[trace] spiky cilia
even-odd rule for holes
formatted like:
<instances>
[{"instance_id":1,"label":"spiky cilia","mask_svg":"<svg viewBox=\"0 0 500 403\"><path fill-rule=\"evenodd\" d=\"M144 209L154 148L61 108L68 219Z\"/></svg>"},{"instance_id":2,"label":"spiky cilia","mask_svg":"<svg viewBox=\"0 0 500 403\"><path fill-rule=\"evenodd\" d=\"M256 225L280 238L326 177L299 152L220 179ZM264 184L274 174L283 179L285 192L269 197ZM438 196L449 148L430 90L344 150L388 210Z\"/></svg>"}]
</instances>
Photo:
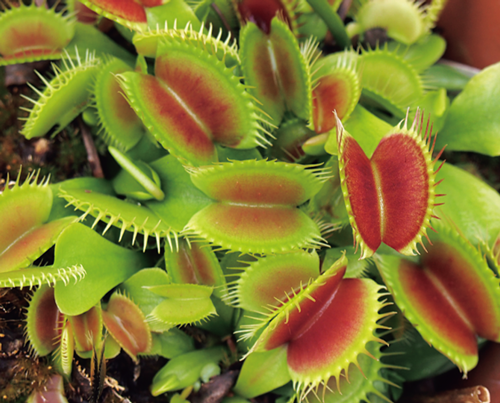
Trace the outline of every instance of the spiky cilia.
<instances>
[{"instance_id":1,"label":"spiky cilia","mask_svg":"<svg viewBox=\"0 0 500 403\"><path fill-rule=\"evenodd\" d=\"M133 42L139 54L149 57L155 57L157 52L158 43L164 38L173 37L178 37L190 44L191 46L203 49L215 55L219 60L224 61L227 67L231 67L240 63L240 58L236 41L232 39L230 35L227 35L226 39L222 41L222 29L215 38L213 35L213 27L211 24L205 34L203 25L197 32L190 23L184 28L179 28L176 20L173 27L169 27L166 21L164 28L159 28L138 33L134 35Z\"/></svg>"},{"instance_id":2,"label":"spiky cilia","mask_svg":"<svg viewBox=\"0 0 500 403\"><path fill-rule=\"evenodd\" d=\"M67 206L74 206L76 210L81 210L85 213L79 218L82 222L87 215L95 217L92 227L93 229L99 221L103 221L108 224L102 233L106 233L112 225L120 228L120 241L126 231L133 232L132 244L134 244L138 233L144 234L144 239L143 250L146 249L149 236L154 236L159 253L163 236L170 239L170 236L177 239L177 234L153 212L146 207L129 203L111 196L95 192L76 189L61 190L60 196L68 202Z\"/></svg>"}]
</instances>

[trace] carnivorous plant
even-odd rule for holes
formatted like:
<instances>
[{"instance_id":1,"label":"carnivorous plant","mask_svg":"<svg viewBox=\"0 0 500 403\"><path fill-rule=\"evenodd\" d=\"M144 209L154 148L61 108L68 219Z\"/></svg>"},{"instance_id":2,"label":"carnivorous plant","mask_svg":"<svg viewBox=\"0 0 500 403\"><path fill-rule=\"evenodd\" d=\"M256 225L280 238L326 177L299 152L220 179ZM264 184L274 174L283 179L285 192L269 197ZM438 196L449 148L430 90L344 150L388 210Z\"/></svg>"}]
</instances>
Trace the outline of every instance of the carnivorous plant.
<instances>
[{"instance_id":1,"label":"carnivorous plant","mask_svg":"<svg viewBox=\"0 0 500 403\"><path fill-rule=\"evenodd\" d=\"M105 178L79 177L53 183L40 173L11 172L0 195L0 286L30 288L31 294L26 316L26 336L32 354L47 358L61 376L52 374L45 394L53 393L63 402L62 382L73 383L74 360L91 359L92 400L99 401L107 364L123 350L136 365L147 355L168 359L150 382L152 396L167 395L172 402L189 400L208 381L236 369L237 374L221 399L244 401L270 392L278 401L397 401L407 381L433 376L455 366L466 376L478 363L478 342L500 343L500 288L499 283L500 195L483 180L441 159L458 151L471 151L491 156L500 156L499 63L469 79L449 67L435 64L443 54L446 41L432 31L445 1L353 0L346 27L337 13L339 0L69 0L61 4L6 2L0 15L0 66L51 59L50 71L37 72L43 86L28 83L32 107L20 111L25 139L57 136L77 118L104 151L100 156ZM121 35L118 46L96 27L107 19ZM383 28L386 42L370 45L366 40L373 28ZM95 17L95 24L82 23L83 9ZM452 90L451 77L458 77L460 94ZM209 336L194 340L196 332ZM421 364L428 358L435 366Z\"/></svg>"}]
</instances>

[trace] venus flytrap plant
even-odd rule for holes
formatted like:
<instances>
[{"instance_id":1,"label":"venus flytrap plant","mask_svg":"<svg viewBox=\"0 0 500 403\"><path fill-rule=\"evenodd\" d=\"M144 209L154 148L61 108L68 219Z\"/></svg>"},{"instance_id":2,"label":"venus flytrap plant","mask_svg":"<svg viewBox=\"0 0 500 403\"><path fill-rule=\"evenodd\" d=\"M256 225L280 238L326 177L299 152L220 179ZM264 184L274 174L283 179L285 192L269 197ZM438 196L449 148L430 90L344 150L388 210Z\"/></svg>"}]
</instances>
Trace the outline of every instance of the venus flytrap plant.
<instances>
[{"instance_id":1,"label":"venus flytrap plant","mask_svg":"<svg viewBox=\"0 0 500 403\"><path fill-rule=\"evenodd\" d=\"M46 384L43 388L43 390L35 391L30 395L26 401L28 403L33 403L49 401L56 403L66 403L68 402L64 394L64 385L63 378L59 375L56 374L51 376Z\"/></svg>"},{"instance_id":2,"label":"venus flytrap plant","mask_svg":"<svg viewBox=\"0 0 500 403\"><path fill-rule=\"evenodd\" d=\"M87 52L83 61L77 51L76 64L68 54L63 58L61 67L54 64L53 68L55 76L50 82L40 76L46 87L43 92L33 89L41 97L36 101L28 98L34 105L31 110L25 110L30 113L22 132L27 139L41 136L50 131L55 135L84 110L90 101L88 89L97 72L101 61ZM67 103L68 97L72 101Z\"/></svg>"},{"instance_id":3,"label":"venus flytrap plant","mask_svg":"<svg viewBox=\"0 0 500 403\"><path fill-rule=\"evenodd\" d=\"M439 233L431 236L432 243L427 254L422 255L420 267L416 264L397 257L381 256L377 260L379 269L400 308L405 311L405 316L413 323L418 324L417 329L424 338L456 364L465 374L477 364L477 346L476 335L498 342L500 335L500 307L498 303L500 295L499 280L489 268L483 255L462 237L450 228L443 225L438 225ZM473 293L476 297L470 298Z\"/></svg>"},{"instance_id":4,"label":"venus flytrap plant","mask_svg":"<svg viewBox=\"0 0 500 403\"><path fill-rule=\"evenodd\" d=\"M98 346L101 340L101 336L103 331L103 325L102 310L99 304L79 315L69 316L68 320L72 328L72 330L75 340L75 351L80 357L90 356L95 346Z\"/></svg>"},{"instance_id":5,"label":"venus flytrap plant","mask_svg":"<svg viewBox=\"0 0 500 403\"><path fill-rule=\"evenodd\" d=\"M20 174L12 188L9 183L0 196L0 207L4 215L4 224L1 236L2 249L1 253L2 261L0 272L0 282L1 286L22 287L27 286L32 287L44 284L55 285L59 280L66 284L73 280L77 281L85 276L85 269L79 264L59 265L40 267L33 266L33 262L56 243L65 229L75 222L75 217L65 217L48 222L52 204L53 194L51 189L48 185L48 180L42 179L42 183L38 184L38 174L32 173L22 185L19 184ZM32 209L32 205L37 205L36 209Z\"/></svg>"},{"instance_id":6,"label":"venus flytrap plant","mask_svg":"<svg viewBox=\"0 0 500 403\"><path fill-rule=\"evenodd\" d=\"M304 120L308 120L312 106L310 72L306 61L299 48L297 41L284 22L275 17L270 24L270 32L264 32L252 23L247 24L241 31L240 40L242 68L246 83L250 86L249 91L258 101L262 103L264 112L271 118L271 123L279 127L286 110Z\"/></svg>"},{"instance_id":7,"label":"venus flytrap plant","mask_svg":"<svg viewBox=\"0 0 500 403\"><path fill-rule=\"evenodd\" d=\"M147 0L144 2L136 2L127 0L121 4L117 1L112 2L108 2L96 0L90 0L88 1L82 1L82 3L98 14L115 21L127 27L134 29L141 29L147 27L147 19L145 7L156 6L162 4L162 0L149 2Z\"/></svg>"},{"instance_id":8,"label":"venus flytrap plant","mask_svg":"<svg viewBox=\"0 0 500 403\"><path fill-rule=\"evenodd\" d=\"M139 308L132 300L121 294L115 292L110 298L102 312L102 317L104 325L109 333L133 360L137 362L137 354L142 353L147 353L151 350L152 338L151 333L148 325L142 312Z\"/></svg>"},{"instance_id":9,"label":"venus flytrap plant","mask_svg":"<svg viewBox=\"0 0 500 403\"><path fill-rule=\"evenodd\" d=\"M408 106L412 106L424 95L424 85L421 77L410 63L396 52L390 51L386 47L382 48L378 47L376 49L364 51L359 58L363 69L361 81L362 91L363 96L376 103L380 104L397 118L404 118L404 112Z\"/></svg>"},{"instance_id":10,"label":"venus flytrap plant","mask_svg":"<svg viewBox=\"0 0 500 403\"><path fill-rule=\"evenodd\" d=\"M194 215L185 228L185 235L200 237L218 245L223 249L237 250L246 253L281 253L303 248L313 248L322 246L320 230L316 223L301 210L295 207L305 202L318 191L322 184L329 176L329 172L321 169L306 169L301 165L260 160L227 163L191 169L191 178L194 184L215 201Z\"/></svg>"},{"instance_id":11,"label":"venus flytrap plant","mask_svg":"<svg viewBox=\"0 0 500 403\"><path fill-rule=\"evenodd\" d=\"M337 137L339 153L339 169L344 197L356 245L361 246L361 258L370 257L383 242L403 254L412 255L418 242L422 245L422 237L426 235L426 230L430 225L430 217L437 218L433 214L435 204L435 186L440 183L435 181L434 166L442 152L432 161L432 155L435 139L429 152L428 148L432 141L432 134L428 127L423 133L423 116L417 111L412 126L408 130L408 116L404 122L404 127L397 126L382 139L369 161L356 141L345 132L339 121L337 125ZM405 217L405 227L399 218L402 213ZM404 186L410 187L404 192Z\"/></svg>"},{"instance_id":12,"label":"venus flytrap plant","mask_svg":"<svg viewBox=\"0 0 500 403\"><path fill-rule=\"evenodd\" d=\"M183 325L200 322L207 319L211 316L217 314L216 310L210 298L213 290L211 287L195 284L172 284L157 286L149 286L148 290L165 298L164 300L155 307L147 319L153 322L161 322L172 326L179 325Z\"/></svg>"},{"instance_id":13,"label":"venus flytrap plant","mask_svg":"<svg viewBox=\"0 0 500 403\"><path fill-rule=\"evenodd\" d=\"M46 285L38 287L36 292L32 295L29 308L27 312L27 321L26 332L30 348L38 355L43 356L49 354L55 349L58 336L63 318L63 314L59 310L55 302L54 293L54 289Z\"/></svg>"},{"instance_id":14,"label":"venus flytrap plant","mask_svg":"<svg viewBox=\"0 0 500 403\"><path fill-rule=\"evenodd\" d=\"M106 359L115 357L122 347L135 361L139 353L148 353L151 348L152 338L149 328L141 311L131 300L120 294L113 294L107 303L104 310L98 305L79 315L65 315L58 308L55 299L54 289L44 285L36 290L31 299L27 312L27 320L26 335L31 352L39 356L45 356L52 353L52 361L59 372L69 378L71 374L73 357L75 352L82 358L90 358L97 346L103 344L103 355ZM104 340L103 335L104 328L111 336Z\"/></svg>"},{"instance_id":15,"label":"venus flytrap plant","mask_svg":"<svg viewBox=\"0 0 500 403\"><path fill-rule=\"evenodd\" d=\"M337 58L325 57L318 62L314 64L313 103L313 114L310 121L314 123L314 131L318 134L327 133L335 127L337 122L331 111L335 110L339 119L342 121L348 118L353 111L361 96L360 71L357 58L353 56L352 52L346 51L343 56Z\"/></svg>"},{"instance_id":16,"label":"venus flytrap plant","mask_svg":"<svg viewBox=\"0 0 500 403\"><path fill-rule=\"evenodd\" d=\"M167 271L173 283L188 284L197 284L210 286L214 287L214 292L219 298L225 294L225 287L226 281L223 274L216 256L208 244L190 243L184 239L179 242L179 250L175 252L166 250L165 255L165 264L168 268Z\"/></svg>"},{"instance_id":17,"label":"venus flytrap plant","mask_svg":"<svg viewBox=\"0 0 500 403\"><path fill-rule=\"evenodd\" d=\"M260 323L251 326L243 333L245 338L252 338L257 331L267 324L250 352L268 351L283 345L287 346L287 363L290 375L298 395L301 399L334 376L338 387L341 373L347 371L350 363L358 364L357 358L360 353L371 355L366 346L369 341L382 341L374 335L375 329L383 326L376 323L383 317L393 315L392 311L383 315L379 311L385 304L378 302L380 287L371 280L343 279L347 261L344 256L316 279L303 284L298 277L291 292L285 289L285 297L277 297L278 305L268 307ZM327 329L335 328L338 336L330 339ZM336 304L342 304L342 309ZM370 294L370 298L363 298Z\"/></svg>"},{"instance_id":18,"label":"venus flytrap plant","mask_svg":"<svg viewBox=\"0 0 500 403\"><path fill-rule=\"evenodd\" d=\"M9 65L34 61L59 59L64 56L63 50L70 42L75 32L75 17L61 12L56 12L55 8L37 7L34 3L25 6L22 2L17 6L2 2L3 10L0 14L0 65Z\"/></svg>"},{"instance_id":19,"label":"venus flytrap plant","mask_svg":"<svg viewBox=\"0 0 500 403\"><path fill-rule=\"evenodd\" d=\"M123 169L122 175L115 178L113 185L117 194L130 195L133 199L140 200L148 200L153 198L160 201L164 199L165 195L161 188L161 184L159 176L149 165L139 160L136 164L124 154L114 147L109 147L108 150ZM132 192L131 187L135 188Z\"/></svg>"},{"instance_id":20,"label":"venus flytrap plant","mask_svg":"<svg viewBox=\"0 0 500 403\"><path fill-rule=\"evenodd\" d=\"M500 196L481 181L450 165L440 165L438 150L449 140L454 150L477 150L495 156L497 119L492 108L499 94L493 80L498 65L478 75L451 104L432 67L443 51L443 40L427 34L444 2L436 0L426 7L407 0L375 0L356 2L351 11L358 34L381 23L396 41L370 49L351 50L334 1L310 0L310 6L284 0L150 1L116 1L86 0L82 3L130 30L126 35L140 56L136 59L116 45L110 45L94 27L73 23L73 15L31 5L8 9L0 17L9 35L20 26L23 14L38 27L59 21L63 31L57 41L23 43L22 47L1 51L4 60L41 45L43 57L62 58L53 78L43 78L46 89L40 91L22 132L28 139L59 131L81 112L93 135L106 145L110 155L102 159L121 169L116 176L103 179L79 178L51 185L34 177L6 188L0 198L0 211L7 222L0 230L0 285L36 287L28 310L27 335L38 355L53 355L54 366L68 379L74 352L81 358L92 358L93 399L97 402L106 369L105 363L122 349L138 364L143 356L160 355L170 360L155 376L150 389L154 397L168 392L171 402L190 400L190 393L242 357L242 368L231 390L233 400L249 399L277 391L283 400L341 402L396 400L399 381L434 375L454 362L465 373L477 365L477 336L499 342L499 281L482 256L486 252L494 269L498 251ZM346 51L322 56L326 25ZM321 20L319 41L300 35L312 28L297 21ZM411 341L422 357L402 347L401 339ZM474 128L481 134L480 146L467 139ZM442 367L421 364L435 356ZM437 215L456 224L449 226L436 223ZM179 326L198 336L197 345ZM444 137L432 138L436 128L445 133ZM405 358L390 354L407 351ZM483 116L482 103L491 116ZM402 368L411 367L406 379ZM446 204L437 203L442 193Z\"/></svg>"},{"instance_id":21,"label":"venus flytrap plant","mask_svg":"<svg viewBox=\"0 0 500 403\"><path fill-rule=\"evenodd\" d=\"M193 385L197 382L201 375L202 370L213 363L217 363L222 360L227 353L221 346L207 349L190 352L176 357L169 361L155 376L150 389L153 396L157 396L163 393L174 390L180 390Z\"/></svg>"},{"instance_id":22,"label":"venus flytrap plant","mask_svg":"<svg viewBox=\"0 0 500 403\"><path fill-rule=\"evenodd\" d=\"M110 145L126 151L135 146L140 140L144 134L144 129L139 118L133 111L121 94L116 75L133 69L128 64L117 58L111 58L100 70L95 79L93 94L94 94L94 103L98 118L101 135L105 142Z\"/></svg>"},{"instance_id":23,"label":"venus flytrap plant","mask_svg":"<svg viewBox=\"0 0 500 403\"><path fill-rule=\"evenodd\" d=\"M131 104L155 138L169 151L189 164L200 165L217 162L217 150L214 143L243 150L270 142L264 136L265 130L259 123L257 108L239 80L214 56L204 50L195 48L176 37L172 37L160 43L155 64L156 77L135 73L125 73L121 75L121 84ZM179 86L179 83L187 83L191 86Z\"/></svg>"}]
</instances>

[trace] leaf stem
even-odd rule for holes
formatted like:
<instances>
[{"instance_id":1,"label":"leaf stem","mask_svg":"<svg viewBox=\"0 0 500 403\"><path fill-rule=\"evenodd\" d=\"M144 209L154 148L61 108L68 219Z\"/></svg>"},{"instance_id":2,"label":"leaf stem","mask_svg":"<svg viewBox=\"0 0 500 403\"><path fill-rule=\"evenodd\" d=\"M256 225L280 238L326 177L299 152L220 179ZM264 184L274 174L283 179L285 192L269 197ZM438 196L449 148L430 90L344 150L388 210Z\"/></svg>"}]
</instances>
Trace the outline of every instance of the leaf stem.
<instances>
[{"instance_id":1,"label":"leaf stem","mask_svg":"<svg viewBox=\"0 0 500 403\"><path fill-rule=\"evenodd\" d=\"M326 0L306 0L309 4L319 16L323 19L336 41L338 45L344 48L351 46L351 42L345 30L344 24L338 14L334 12Z\"/></svg>"}]
</instances>

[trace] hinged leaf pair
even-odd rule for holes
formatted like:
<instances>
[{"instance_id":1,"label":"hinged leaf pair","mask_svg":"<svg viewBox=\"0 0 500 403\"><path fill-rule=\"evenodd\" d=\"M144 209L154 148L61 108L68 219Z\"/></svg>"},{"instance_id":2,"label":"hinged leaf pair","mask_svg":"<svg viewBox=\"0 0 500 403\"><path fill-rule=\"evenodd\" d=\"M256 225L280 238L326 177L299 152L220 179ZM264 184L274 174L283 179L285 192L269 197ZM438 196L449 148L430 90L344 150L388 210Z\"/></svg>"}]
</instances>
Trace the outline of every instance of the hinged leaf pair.
<instances>
[{"instance_id":1,"label":"hinged leaf pair","mask_svg":"<svg viewBox=\"0 0 500 403\"><path fill-rule=\"evenodd\" d=\"M235 288L229 295L240 307L257 312L253 317L254 324L243 326L241 332L244 338L258 337L251 351L256 352L272 350L286 345L286 357L289 373L301 398L321 384L326 384L332 376L339 386L341 374L347 374L350 362L359 367L358 356L362 353L371 355L367 349L367 342L378 340L373 331L382 326L377 323L382 318L393 313L383 314L378 312L385 304L379 301L381 287L371 280L365 279L343 279L348 259L343 256L321 275L317 276L318 264L318 256L304 252L296 254L274 256L263 258L250 265L235 284ZM249 289L256 289L258 293L250 294Z\"/></svg>"},{"instance_id":2,"label":"hinged leaf pair","mask_svg":"<svg viewBox=\"0 0 500 403\"><path fill-rule=\"evenodd\" d=\"M329 172L321 169L308 169L300 165L261 160L259 161L238 161L191 169L191 177L194 184L215 201L194 215L185 228L186 235L198 236L225 249L237 250L246 253L281 253L301 248L315 248L322 244L318 225L296 206L303 204L321 188L321 184L329 177Z\"/></svg>"},{"instance_id":3,"label":"hinged leaf pair","mask_svg":"<svg viewBox=\"0 0 500 403\"><path fill-rule=\"evenodd\" d=\"M192 47L178 37L173 36L159 43L155 69L155 77L139 73L125 73L121 75L121 84L132 106L145 125L159 142L174 155L192 165L210 164L218 161L216 143L228 147L242 149L263 145L268 142L264 135L264 130L259 123L258 109L240 81L217 57L202 49Z\"/></svg>"},{"instance_id":4,"label":"hinged leaf pair","mask_svg":"<svg viewBox=\"0 0 500 403\"><path fill-rule=\"evenodd\" d=\"M432 150L428 150L432 137L431 129L427 128L423 131L423 117L418 111L412 125L408 130L408 118L405 119L403 127L397 126L382 139L369 160L355 139L346 132L339 121L337 125L337 138L339 154L339 170L344 197L356 245L360 245L362 258L371 256L383 242L403 254L413 254L416 246L426 234L426 228L430 227L430 220L434 215L435 197L437 197L435 190L436 185L434 167L438 157L432 161Z\"/></svg>"},{"instance_id":5,"label":"hinged leaf pair","mask_svg":"<svg viewBox=\"0 0 500 403\"><path fill-rule=\"evenodd\" d=\"M439 232L431 237L433 243L428 252L422 255L419 263L392 256L381 256L377 259L379 269L396 302L411 322L416 325L423 338L457 365L465 374L477 364L478 359L477 336L500 342L500 293L499 280L489 268L484 257L470 243L457 233L456 229L440 225Z\"/></svg>"},{"instance_id":6,"label":"hinged leaf pair","mask_svg":"<svg viewBox=\"0 0 500 403\"><path fill-rule=\"evenodd\" d=\"M32 266L33 262L41 256L59 240L62 232L75 221L76 217L65 217L50 221L50 214L53 203L53 193L46 179L37 184L38 174L33 173L22 185L19 184L20 174L12 187L8 184L0 196L0 212L3 218L3 223L0 233L0 286L6 286L19 287L39 285L43 283L54 284L58 281L68 283L70 278L79 279L85 275L85 270L78 264L71 264L67 266L52 266L38 267Z\"/></svg>"},{"instance_id":7,"label":"hinged leaf pair","mask_svg":"<svg viewBox=\"0 0 500 403\"><path fill-rule=\"evenodd\" d=\"M29 7L20 2L19 6L13 6L0 13L0 65L8 65L43 60L58 59L63 56L63 50L71 40L75 32L74 18L69 15L64 15L55 11L55 7L50 9L36 6L34 1Z\"/></svg>"}]
</instances>

